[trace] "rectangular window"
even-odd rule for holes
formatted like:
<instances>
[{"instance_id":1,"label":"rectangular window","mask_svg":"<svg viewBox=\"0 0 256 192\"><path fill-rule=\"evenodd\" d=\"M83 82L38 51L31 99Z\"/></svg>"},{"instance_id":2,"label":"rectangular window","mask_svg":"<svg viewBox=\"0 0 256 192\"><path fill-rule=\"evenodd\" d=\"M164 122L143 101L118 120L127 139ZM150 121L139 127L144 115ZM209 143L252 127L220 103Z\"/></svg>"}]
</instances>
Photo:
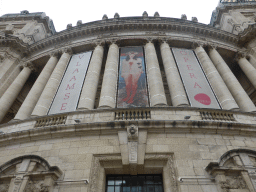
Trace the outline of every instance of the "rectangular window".
<instances>
[{"instance_id":1,"label":"rectangular window","mask_svg":"<svg viewBox=\"0 0 256 192\"><path fill-rule=\"evenodd\" d=\"M164 192L163 189L162 175L107 175L106 184L106 192Z\"/></svg>"}]
</instances>

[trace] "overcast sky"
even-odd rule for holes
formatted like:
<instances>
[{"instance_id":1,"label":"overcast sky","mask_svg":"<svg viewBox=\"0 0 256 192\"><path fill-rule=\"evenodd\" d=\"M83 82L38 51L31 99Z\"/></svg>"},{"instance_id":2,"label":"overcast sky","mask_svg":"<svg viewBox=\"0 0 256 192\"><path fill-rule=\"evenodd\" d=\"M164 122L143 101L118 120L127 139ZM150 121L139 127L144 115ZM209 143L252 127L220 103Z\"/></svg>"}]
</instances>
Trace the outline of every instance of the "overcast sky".
<instances>
[{"instance_id":1,"label":"overcast sky","mask_svg":"<svg viewBox=\"0 0 256 192\"><path fill-rule=\"evenodd\" d=\"M97 20L101 20L103 15L107 14L108 18L113 18L115 13L119 13L120 17L141 16L144 11L147 11L149 16L153 16L156 11L158 11L161 17L167 17L180 18L182 14L186 14L188 19L191 20L191 17L197 17L200 23L209 24L212 12L218 4L219 0L167 0L154 0L150 1L132 0L127 1L107 0L73 0L69 1L51 0L44 0L40 1L30 0L0 0L0 16L9 13L19 13L23 10L28 10L30 13L35 12L45 12L53 21L57 32L66 29L67 24L71 23L74 27L79 19L84 23L85 23Z\"/></svg>"}]
</instances>

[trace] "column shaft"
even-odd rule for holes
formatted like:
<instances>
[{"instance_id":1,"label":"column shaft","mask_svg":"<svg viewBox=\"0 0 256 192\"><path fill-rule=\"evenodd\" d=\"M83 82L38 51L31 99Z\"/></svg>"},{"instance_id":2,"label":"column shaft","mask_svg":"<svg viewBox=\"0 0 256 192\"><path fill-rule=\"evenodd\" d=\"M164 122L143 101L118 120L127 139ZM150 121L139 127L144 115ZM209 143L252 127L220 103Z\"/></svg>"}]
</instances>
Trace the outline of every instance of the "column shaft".
<instances>
[{"instance_id":1,"label":"column shaft","mask_svg":"<svg viewBox=\"0 0 256 192\"><path fill-rule=\"evenodd\" d=\"M36 104L44 89L46 84L50 77L56 65L58 60L56 56L51 56L47 63L40 74L30 91L27 96L20 108L14 119L20 119L20 120L28 118L31 114Z\"/></svg>"},{"instance_id":2,"label":"column shaft","mask_svg":"<svg viewBox=\"0 0 256 192\"><path fill-rule=\"evenodd\" d=\"M160 47L166 76L169 89L173 106L189 106L189 104L184 87L182 82L174 59L171 52L169 45L165 42L163 42Z\"/></svg>"},{"instance_id":3,"label":"column shaft","mask_svg":"<svg viewBox=\"0 0 256 192\"><path fill-rule=\"evenodd\" d=\"M209 55L214 64L221 76L224 81L229 89L231 93L235 99L240 108L241 109L246 112L249 112L256 111L255 105L253 103L232 72L228 66L217 51L215 50L217 49L212 49L209 51Z\"/></svg>"},{"instance_id":4,"label":"column shaft","mask_svg":"<svg viewBox=\"0 0 256 192\"><path fill-rule=\"evenodd\" d=\"M87 72L84 84L80 98L78 109L93 109L97 90L101 69L102 62L104 50L102 46L98 45L95 49L92 56L90 63L90 65Z\"/></svg>"},{"instance_id":5,"label":"column shaft","mask_svg":"<svg viewBox=\"0 0 256 192\"><path fill-rule=\"evenodd\" d=\"M50 78L47 83L37 103L32 113L33 116L42 116L47 115L47 113L54 97L58 87L61 81L68 63L71 56L71 54L66 52L64 52L58 62L55 68L52 73Z\"/></svg>"},{"instance_id":6,"label":"column shaft","mask_svg":"<svg viewBox=\"0 0 256 192\"><path fill-rule=\"evenodd\" d=\"M239 108L231 94L228 89L226 85L222 79L220 75L216 69L214 65L203 48L200 46L195 49L195 51L201 64L202 64L202 68L203 68L206 75L220 103L223 109L230 110L238 109Z\"/></svg>"},{"instance_id":7,"label":"column shaft","mask_svg":"<svg viewBox=\"0 0 256 192\"><path fill-rule=\"evenodd\" d=\"M102 108L104 107L113 108L115 107L116 97L116 90L118 74L118 66L119 50L118 46L115 44L111 44L109 48L104 74L101 92L99 104L99 107Z\"/></svg>"},{"instance_id":8,"label":"column shaft","mask_svg":"<svg viewBox=\"0 0 256 192\"><path fill-rule=\"evenodd\" d=\"M0 122L1 122L8 111L17 97L30 75L31 73L31 69L28 67L24 67L23 69L14 81L6 91L3 95L0 100Z\"/></svg>"},{"instance_id":9,"label":"column shaft","mask_svg":"<svg viewBox=\"0 0 256 192\"><path fill-rule=\"evenodd\" d=\"M256 70L247 59L243 57L244 58L240 58L238 61L238 63L240 67L245 74L248 78L254 87L256 88Z\"/></svg>"},{"instance_id":10,"label":"column shaft","mask_svg":"<svg viewBox=\"0 0 256 192\"><path fill-rule=\"evenodd\" d=\"M148 85L149 89L150 103L152 107L157 106L167 105L166 97L165 95L163 83L160 70L154 45L154 44L150 42L145 45L145 53L146 65L147 73Z\"/></svg>"}]
</instances>

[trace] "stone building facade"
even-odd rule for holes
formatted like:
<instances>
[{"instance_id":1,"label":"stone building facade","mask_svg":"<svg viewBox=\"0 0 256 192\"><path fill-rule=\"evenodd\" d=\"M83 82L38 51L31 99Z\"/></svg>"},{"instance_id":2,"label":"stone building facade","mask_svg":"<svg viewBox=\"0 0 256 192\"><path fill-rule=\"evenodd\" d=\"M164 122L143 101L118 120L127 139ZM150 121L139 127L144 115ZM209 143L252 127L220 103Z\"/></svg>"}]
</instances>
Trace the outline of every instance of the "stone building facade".
<instances>
[{"instance_id":1,"label":"stone building facade","mask_svg":"<svg viewBox=\"0 0 256 192\"><path fill-rule=\"evenodd\" d=\"M9 14L0 16L0 192L65 192L138 192L256 192L256 51L256 2L252 0L222 0L212 15L210 25L200 24L195 17L190 22L184 14L180 19L160 17L159 12L150 17L145 11L141 17L121 17L116 13L112 19L104 15L102 20L88 23L77 22L77 26L67 25L67 29L56 33L52 20L43 13L31 13L24 11L18 14Z\"/></svg>"}]
</instances>

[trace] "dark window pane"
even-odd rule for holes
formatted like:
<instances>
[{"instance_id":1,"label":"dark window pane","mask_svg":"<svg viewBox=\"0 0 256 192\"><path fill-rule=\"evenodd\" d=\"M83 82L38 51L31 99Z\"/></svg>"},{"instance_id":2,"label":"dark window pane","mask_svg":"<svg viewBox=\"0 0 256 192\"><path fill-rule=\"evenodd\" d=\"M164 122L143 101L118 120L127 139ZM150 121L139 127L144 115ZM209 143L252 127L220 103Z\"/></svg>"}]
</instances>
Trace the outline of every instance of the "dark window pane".
<instances>
[{"instance_id":1,"label":"dark window pane","mask_svg":"<svg viewBox=\"0 0 256 192\"><path fill-rule=\"evenodd\" d=\"M121 192L121 186L116 186L115 188L115 192Z\"/></svg>"},{"instance_id":2,"label":"dark window pane","mask_svg":"<svg viewBox=\"0 0 256 192\"><path fill-rule=\"evenodd\" d=\"M122 187L122 192L130 192L130 187Z\"/></svg>"},{"instance_id":3,"label":"dark window pane","mask_svg":"<svg viewBox=\"0 0 256 192\"><path fill-rule=\"evenodd\" d=\"M122 177L116 177L115 181L115 185L122 185Z\"/></svg>"},{"instance_id":4,"label":"dark window pane","mask_svg":"<svg viewBox=\"0 0 256 192\"><path fill-rule=\"evenodd\" d=\"M147 192L154 192L154 185L147 185Z\"/></svg>"},{"instance_id":5,"label":"dark window pane","mask_svg":"<svg viewBox=\"0 0 256 192\"><path fill-rule=\"evenodd\" d=\"M155 192L163 192L163 190L162 185L155 185Z\"/></svg>"},{"instance_id":6,"label":"dark window pane","mask_svg":"<svg viewBox=\"0 0 256 192\"><path fill-rule=\"evenodd\" d=\"M137 178L138 180L137 176L133 176L131 177L132 183L131 182L132 186L137 186Z\"/></svg>"},{"instance_id":7,"label":"dark window pane","mask_svg":"<svg viewBox=\"0 0 256 192\"><path fill-rule=\"evenodd\" d=\"M138 176L137 181L138 181L138 185L141 186L144 184L146 179L145 180L145 176Z\"/></svg>"},{"instance_id":8,"label":"dark window pane","mask_svg":"<svg viewBox=\"0 0 256 192\"><path fill-rule=\"evenodd\" d=\"M139 188L138 192L146 192L146 186L140 186L137 188Z\"/></svg>"},{"instance_id":9,"label":"dark window pane","mask_svg":"<svg viewBox=\"0 0 256 192\"><path fill-rule=\"evenodd\" d=\"M154 183L157 184L162 184L162 180L161 176L154 176Z\"/></svg>"},{"instance_id":10,"label":"dark window pane","mask_svg":"<svg viewBox=\"0 0 256 192\"><path fill-rule=\"evenodd\" d=\"M154 181L153 176L146 176L146 184L154 184Z\"/></svg>"},{"instance_id":11,"label":"dark window pane","mask_svg":"<svg viewBox=\"0 0 256 192\"><path fill-rule=\"evenodd\" d=\"M114 186L108 186L107 188L107 192L114 192Z\"/></svg>"},{"instance_id":12,"label":"dark window pane","mask_svg":"<svg viewBox=\"0 0 256 192\"><path fill-rule=\"evenodd\" d=\"M110 185L114 185L114 182L115 178L113 177L108 177L108 181L107 184Z\"/></svg>"},{"instance_id":13,"label":"dark window pane","mask_svg":"<svg viewBox=\"0 0 256 192\"><path fill-rule=\"evenodd\" d=\"M135 186L131 187L131 192L138 192L137 189L137 187L133 187Z\"/></svg>"},{"instance_id":14,"label":"dark window pane","mask_svg":"<svg viewBox=\"0 0 256 192\"><path fill-rule=\"evenodd\" d=\"M123 180L124 186L131 186L132 185L131 181L131 177L129 176L123 176Z\"/></svg>"}]
</instances>

